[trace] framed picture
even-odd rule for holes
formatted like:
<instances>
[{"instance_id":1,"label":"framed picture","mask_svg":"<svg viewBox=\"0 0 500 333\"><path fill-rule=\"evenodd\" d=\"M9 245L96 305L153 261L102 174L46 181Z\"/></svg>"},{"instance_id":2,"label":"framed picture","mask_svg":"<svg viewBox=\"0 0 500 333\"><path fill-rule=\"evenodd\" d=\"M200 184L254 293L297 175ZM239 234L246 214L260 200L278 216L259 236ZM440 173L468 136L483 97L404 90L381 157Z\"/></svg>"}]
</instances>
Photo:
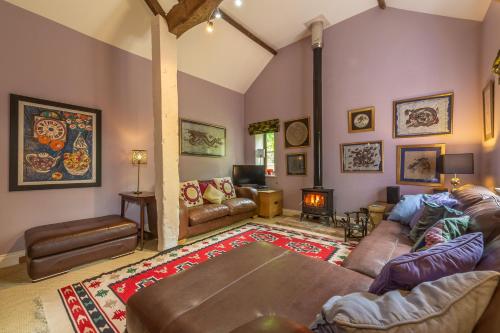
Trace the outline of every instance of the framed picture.
<instances>
[{"instance_id":1,"label":"framed picture","mask_svg":"<svg viewBox=\"0 0 500 333\"><path fill-rule=\"evenodd\" d=\"M397 183L400 184L414 185L431 186L444 186L444 176L438 172L437 166L439 157L445 153L445 144L432 144L430 145L415 145L397 146Z\"/></svg>"},{"instance_id":2,"label":"framed picture","mask_svg":"<svg viewBox=\"0 0 500 333\"><path fill-rule=\"evenodd\" d=\"M375 131L375 116L374 118L375 108L373 107L368 107L366 108L356 109L348 111L348 132L353 133L371 131Z\"/></svg>"},{"instance_id":3,"label":"framed picture","mask_svg":"<svg viewBox=\"0 0 500 333\"><path fill-rule=\"evenodd\" d=\"M224 157L226 153L226 128L221 126L203 123L184 119L180 119L180 153L183 155L187 155L211 157Z\"/></svg>"},{"instance_id":4,"label":"framed picture","mask_svg":"<svg viewBox=\"0 0 500 333\"><path fill-rule=\"evenodd\" d=\"M298 148L305 147L310 145L310 120L307 116L307 118L296 119L296 120L285 121L284 124L285 148Z\"/></svg>"},{"instance_id":5,"label":"framed picture","mask_svg":"<svg viewBox=\"0 0 500 333\"><path fill-rule=\"evenodd\" d=\"M393 107L393 134L395 138L413 137L424 136L452 134L454 94L452 93L443 94L404 100L395 101Z\"/></svg>"},{"instance_id":6,"label":"framed picture","mask_svg":"<svg viewBox=\"0 0 500 333\"><path fill-rule=\"evenodd\" d=\"M287 154L287 175L298 175L302 176L307 174L307 158L306 153L297 153L293 154Z\"/></svg>"},{"instance_id":7,"label":"framed picture","mask_svg":"<svg viewBox=\"0 0 500 333\"><path fill-rule=\"evenodd\" d=\"M494 136L494 81L489 81L483 90L482 94L483 106L483 116L484 136L484 140L491 140Z\"/></svg>"},{"instance_id":8,"label":"framed picture","mask_svg":"<svg viewBox=\"0 0 500 333\"><path fill-rule=\"evenodd\" d=\"M101 187L101 110L10 94L10 146L9 169L9 191L14 191L90 187Z\"/></svg>"},{"instance_id":9,"label":"framed picture","mask_svg":"<svg viewBox=\"0 0 500 333\"><path fill-rule=\"evenodd\" d=\"M383 141L374 141L372 142L349 143L340 145L341 163L341 173L383 172Z\"/></svg>"}]
</instances>

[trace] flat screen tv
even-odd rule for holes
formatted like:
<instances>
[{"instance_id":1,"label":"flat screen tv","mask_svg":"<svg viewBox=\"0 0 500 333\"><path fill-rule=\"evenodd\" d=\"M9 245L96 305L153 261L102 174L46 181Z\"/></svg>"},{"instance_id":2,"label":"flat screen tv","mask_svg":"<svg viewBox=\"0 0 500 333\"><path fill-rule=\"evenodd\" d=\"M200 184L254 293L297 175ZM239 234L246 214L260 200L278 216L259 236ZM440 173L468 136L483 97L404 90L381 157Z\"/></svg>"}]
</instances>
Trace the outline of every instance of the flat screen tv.
<instances>
[{"instance_id":1,"label":"flat screen tv","mask_svg":"<svg viewBox=\"0 0 500 333\"><path fill-rule=\"evenodd\" d=\"M233 165L233 181L235 185L240 186L244 185L249 186L253 186L257 187L261 186L265 186L265 166L249 165Z\"/></svg>"}]
</instances>

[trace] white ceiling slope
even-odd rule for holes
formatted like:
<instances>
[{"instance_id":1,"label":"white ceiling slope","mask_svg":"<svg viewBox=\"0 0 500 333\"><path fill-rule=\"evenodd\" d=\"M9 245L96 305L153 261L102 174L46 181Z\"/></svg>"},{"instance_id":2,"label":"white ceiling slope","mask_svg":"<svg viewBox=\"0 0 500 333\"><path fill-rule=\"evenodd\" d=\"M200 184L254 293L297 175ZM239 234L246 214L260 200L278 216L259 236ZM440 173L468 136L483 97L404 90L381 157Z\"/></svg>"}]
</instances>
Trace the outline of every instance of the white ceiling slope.
<instances>
[{"instance_id":1,"label":"white ceiling slope","mask_svg":"<svg viewBox=\"0 0 500 333\"><path fill-rule=\"evenodd\" d=\"M143 0L4 0L97 39L151 60L151 42L150 31L151 13ZM272 55L257 45L224 21L217 21L214 34L208 34L203 23L181 36L178 50L179 70L244 94L255 79L271 59ZM376 6L377 0L244 0L243 6L238 8L233 5L233 0L224 0L222 6L224 10L267 43L277 49L284 47L306 36L307 30L304 23L320 15L324 15L331 24L335 24ZM386 0L387 6L413 11L479 21L483 20L491 0ZM177 0L159 0L167 13Z\"/></svg>"}]
</instances>

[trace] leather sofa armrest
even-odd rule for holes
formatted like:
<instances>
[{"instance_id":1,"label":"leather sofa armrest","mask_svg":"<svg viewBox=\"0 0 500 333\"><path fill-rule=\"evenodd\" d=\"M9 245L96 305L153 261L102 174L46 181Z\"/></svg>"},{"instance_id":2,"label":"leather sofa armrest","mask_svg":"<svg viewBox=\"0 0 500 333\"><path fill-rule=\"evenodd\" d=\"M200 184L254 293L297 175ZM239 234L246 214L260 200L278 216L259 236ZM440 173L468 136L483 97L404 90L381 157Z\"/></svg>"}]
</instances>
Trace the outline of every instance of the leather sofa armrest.
<instances>
[{"instance_id":1,"label":"leather sofa armrest","mask_svg":"<svg viewBox=\"0 0 500 333\"><path fill-rule=\"evenodd\" d=\"M236 194L238 198L247 198L253 201L257 204L258 204L258 192L256 189L248 187L235 187Z\"/></svg>"},{"instance_id":2,"label":"leather sofa armrest","mask_svg":"<svg viewBox=\"0 0 500 333\"><path fill-rule=\"evenodd\" d=\"M235 329L230 333L313 333L307 327L300 325L288 319L280 317L274 316L263 316L249 322Z\"/></svg>"},{"instance_id":3,"label":"leather sofa armrest","mask_svg":"<svg viewBox=\"0 0 500 333\"><path fill-rule=\"evenodd\" d=\"M183 199L179 199L179 238L177 239L181 240L187 238L188 233L189 221L189 213L188 209L184 203Z\"/></svg>"}]
</instances>

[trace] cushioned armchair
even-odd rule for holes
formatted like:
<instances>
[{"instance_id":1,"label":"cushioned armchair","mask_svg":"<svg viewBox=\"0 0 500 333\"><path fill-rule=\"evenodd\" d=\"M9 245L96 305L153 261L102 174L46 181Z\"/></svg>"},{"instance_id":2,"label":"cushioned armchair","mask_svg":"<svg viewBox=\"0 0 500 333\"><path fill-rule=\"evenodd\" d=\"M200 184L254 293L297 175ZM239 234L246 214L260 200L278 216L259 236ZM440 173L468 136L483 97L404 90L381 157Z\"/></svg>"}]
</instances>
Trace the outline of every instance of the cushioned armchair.
<instances>
[{"instance_id":1,"label":"cushioned armchair","mask_svg":"<svg viewBox=\"0 0 500 333\"><path fill-rule=\"evenodd\" d=\"M220 228L228 226L234 223L257 215L258 209L258 193L256 189L245 187L236 187L235 189L237 198L226 200L219 204L205 204L201 206L187 208L182 199L179 199L179 217L180 221L179 230L179 240L208 232Z\"/></svg>"}]
</instances>

